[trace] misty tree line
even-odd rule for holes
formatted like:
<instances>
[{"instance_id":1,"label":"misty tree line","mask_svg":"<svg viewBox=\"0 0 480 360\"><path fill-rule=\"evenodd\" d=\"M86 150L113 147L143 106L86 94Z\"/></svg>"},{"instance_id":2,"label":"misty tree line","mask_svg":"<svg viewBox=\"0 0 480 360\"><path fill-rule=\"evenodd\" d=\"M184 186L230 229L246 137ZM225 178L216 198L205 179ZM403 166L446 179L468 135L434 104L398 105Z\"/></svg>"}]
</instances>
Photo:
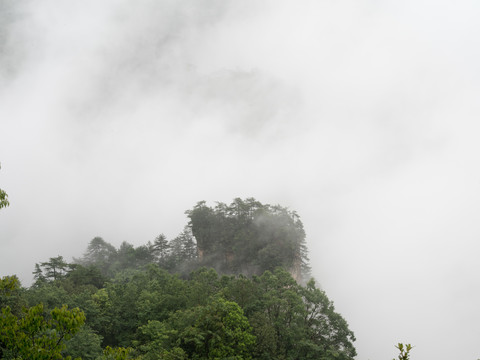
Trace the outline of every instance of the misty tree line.
<instances>
[{"instance_id":1,"label":"misty tree line","mask_svg":"<svg viewBox=\"0 0 480 360\"><path fill-rule=\"evenodd\" d=\"M81 266L85 269L95 268L103 278L111 278L116 272L126 269L141 269L150 264L155 264L168 271L185 275L201 266L210 267L222 274L260 275L267 270L271 271L280 266L288 270L297 281L308 280L310 269L303 225L297 213L277 205L262 204L251 197L244 200L237 198L229 205L220 202L214 207L208 207L204 201L199 202L190 210L186 211L189 221L180 234L170 241L162 234L146 244L136 247L124 241L118 249L100 237L91 240L82 258L74 258L74 264L67 264L62 257L52 258L47 262L35 265L35 282L54 280L65 275L74 268Z\"/></svg>"},{"instance_id":2,"label":"misty tree line","mask_svg":"<svg viewBox=\"0 0 480 360\"><path fill-rule=\"evenodd\" d=\"M87 278L90 283L95 278L95 285L101 286L106 281L114 277L117 273L125 270L144 269L150 264L158 266L163 269L168 270L174 273L193 266L193 262L196 258L196 245L188 231L184 231L177 237L169 242L163 234L159 235L153 243L149 242L145 245L135 247L127 242L123 242L118 249L100 237L96 237L91 240L82 258L74 258L72 263L68 263L62 256L52 257L48 261L35 264L34 277L34 287L45 283L68 278L77 284L81 283L83 278Z\"/></svg>"},{"instance_id":3,"label":"misty tree line","mask_svg":"<svg viewBox=\"0 0 480 360\"><path fill-rule=\"evenodd\" d=\"M324 292L317 288L313 279L302 285L297 279L309 272L304 228L297 214L279 206L264 205L253 199L236 199L229 206L219 202L213 209L201 201L187 213L190 222L177 237L169 241L161 234L151 242L137 247L124 242L118 249L98 236L92 239L83 255L69 264L61 255L34 265L34 285L29 288L22 287L15 275L0 278L0 359L139 359L143 360L164 359L297 359L352 360L356 354L353 344L355 337L344 318L338 313ZM404 347L398 359L408 360L408 351Z\"/></svg>"}]
</instances>

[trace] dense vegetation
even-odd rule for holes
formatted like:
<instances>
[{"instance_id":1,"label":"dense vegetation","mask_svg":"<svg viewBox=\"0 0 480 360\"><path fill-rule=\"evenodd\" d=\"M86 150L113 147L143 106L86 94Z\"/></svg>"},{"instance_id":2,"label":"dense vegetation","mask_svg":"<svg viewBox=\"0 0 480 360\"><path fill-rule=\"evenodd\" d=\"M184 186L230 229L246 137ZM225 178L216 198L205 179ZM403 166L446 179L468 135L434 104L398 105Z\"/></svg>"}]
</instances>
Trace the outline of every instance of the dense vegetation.
<instances>
[{"instance_id":1,"label":"dense vegetation","mask_svg":"<svg viewBox=\"0 0 480 360\"><path fill-rule=\"evenodd\" d=\"M26 289L16 289L13 295L2 296L2 306L19 318L26 315L19 305L34 308L42 303L38 313L47 321L49 313L61 309L80 309L86 316L85 324L76 335L67 342L62 354L85 359L95 359L102 354L102 346L134 348L130 356L145 359L165 358L170 359L316 359L322 356L326 359L351 359L356 354L353 345L354 337L343 318L337 313L325 293L316 288L313 279L304 287L295 282L288 272L280 268L272 272L267 271L261 276L219 276L214 269L201 268L191 273L188 278L182 279L152 264L144 270L129 270L117 272L114 277L98 287L99 273L79 266L67 273L64 277L46 281ZM6 359L6 350L12 350L1 336L0 341ZM42 337L44 332L40 331L35 336Z\"/></svg>"},{"instance_id":2,"label":"dense vegetation","mask_svg":"<svg viewBox=\"0 0 480 360\"><path fill-rule=\"evenodd\" d=\"M262 274L266 270L273 270L280 265L289 270L295 278L299 280L309 275L308 259L303 226L297 213L280 206L265 205L252 198L244 200L236 198L230 205L219 203L213 208L206 206L205 202L199 202L192 210L186 211L190 220L189 225L197 242L201 264L214 267L222 273Z\"/></svg>"},{"instance_id":3,"label":"dense vegetation","mask_svg":"<svg viewBox=\"0 0 480 360\"><path fill-rule=\"evenodd\" d=\"M33 285L29 288L20 287L15 277L4 277L0 282L0 329L0 357L7 359L58 359L68 357L90 359L351 359L355 356L354 335L325 293L316 287L314 279L304 283L300 281L309 271L303 226L297 214L279 206L264 205L252 199L236 199L229 205L218 203L214 209L201 202L187 212L189 223L180 235L169 241L161 234L154 241L138 247L123 242L118 249L98 236L91 240L83 256L69 264L60 255L35 265Z\"/></svg>"}]
</instances>

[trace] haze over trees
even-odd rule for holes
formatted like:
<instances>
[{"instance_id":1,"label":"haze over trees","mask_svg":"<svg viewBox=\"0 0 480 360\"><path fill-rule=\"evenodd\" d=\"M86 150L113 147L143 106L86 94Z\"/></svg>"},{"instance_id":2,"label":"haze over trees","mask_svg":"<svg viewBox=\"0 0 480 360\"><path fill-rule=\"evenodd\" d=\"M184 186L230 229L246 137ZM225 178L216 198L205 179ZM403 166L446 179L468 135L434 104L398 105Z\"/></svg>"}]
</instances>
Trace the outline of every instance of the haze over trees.
<instances>
[{"instance_id":1,"label":"haze over trees","mask_svg":"<svg viewBox=\"0 0 480 360\"><path fill-rule=\"evenodd\" d=\"M192 233L197 241L198 253L200 263L214 267L222 273L262 274L265 270L273 270L278 266L289 269L294 277L298 280L309 275L309 269L304 227L297 213L280 206L265 205L252 198L244 200L237 198L229 205L218 203L214 208L208 207L204 201L197 203L195 207L187 212Z\"/></svg>"},{"instance_id":2,"label":"haze over trees","mask_svg":"<svg viewBox=\"0 0 480 360\"><path fill-rule=\"evenodd\" d=\"M236 199L229 205L219 203L213 208L200 201L187 214L189 222L178 236L171 240L160 234L146 244L136 247L124 241L118 248L99 237L92 239L83 255L69 264L60 254L34 266L34 284L29 288L20 288L16 278L3 278L0 296L1 314L0 351L3 358L61 359L69 357L87 359L300 359L351 360L357 354L353 345L355 338L344 318L338 313L324 292L317 288L314 280L306 278L309 268L303 226L297 214L280 206L264 205L254 199ZM32 340L15 345L25 332ZM45 352L45 357L32 357L28 351ZM21 327L34 318L37 328Z\"/></svg>"}]
</instances>

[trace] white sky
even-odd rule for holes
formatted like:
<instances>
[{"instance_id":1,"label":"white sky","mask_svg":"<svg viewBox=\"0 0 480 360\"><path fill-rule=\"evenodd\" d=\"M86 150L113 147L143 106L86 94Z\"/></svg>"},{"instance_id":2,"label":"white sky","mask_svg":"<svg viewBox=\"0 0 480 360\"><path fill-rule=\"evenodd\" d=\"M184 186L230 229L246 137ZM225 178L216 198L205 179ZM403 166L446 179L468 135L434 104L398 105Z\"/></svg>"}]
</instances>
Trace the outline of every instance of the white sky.
<instances>
[{"instance_id":1,"label":"white sky","mask_svg":"<svg viewBox=\"0 0 480 360\"><path fill-rule=\"evenodd\" d=\"M298 212L305 225L314 275L357 335L358 360L390 359L396 355L393 345L400 341L415 344L412 360L478 359L480 334L479 219L480 211L479 126L480 104L480 4L476 1L378 1L374 0L314 1L185 1L161 0L117 1L0 0L0 187L8 192L11 206L0 211L0 275L18 274L25 285L30 283L34 264L58 255L79 256L93 237L100 236L117 246L124 240L139 246L163 232L172 239L186 224L184 212L200 200L229 202L236 197L254 197L263 202L288 206Z\"/></svg>"}]
</instances>

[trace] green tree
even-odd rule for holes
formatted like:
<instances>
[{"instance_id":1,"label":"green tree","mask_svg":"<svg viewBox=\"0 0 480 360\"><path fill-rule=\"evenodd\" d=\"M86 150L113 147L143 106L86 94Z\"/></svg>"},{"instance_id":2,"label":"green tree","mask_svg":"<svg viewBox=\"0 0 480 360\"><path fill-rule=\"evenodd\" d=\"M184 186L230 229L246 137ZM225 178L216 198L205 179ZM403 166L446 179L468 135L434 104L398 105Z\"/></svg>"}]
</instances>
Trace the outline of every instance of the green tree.
<instances>
[{"instance_id":1,"label":"green tree","mask_svg":"<svg viewBox=\"0 0 480 360\"><path fill-rule=\"evenodd\" d=\"M268 359L271 357L279 359L301 358L299 346L302 339L304 339L305 331L302 321L306 314L302 298L299 292L300 287L291 276L288 272L278 267L274 273L267 271L260 277L253 279L258 288L255 302L246 308L247 314L254 329L254 333L257 337L258 345L256 351L256 358L263 359Z\"/></svg>"},{"instance_id":2,"label":"green tree","mask_svg":"<svg viewBox=\"0 0 480 360\"><path fill-rule=\"evenodd\" d=\"M5 359L23 359L42 360L63 359L61 352L65 346L64 342L72 337L81 327L85 321L85 316L83 312L77 308L69 310L66 306L53 309L49 314L45 313L43 304L39 304L29 308L24 308L22 316L17 316L13 314L9 305L2 307L0 317L0 358ZM20 284L10 277L0 278L0 288L10 291L14 291Z\"/></svg>"},{"instance_id":3,"label":"green tree","mask_svg":"<svg viewBox=\"0 0 480 360\"><path fill-rule=\"evenodd\" d=\"M37 262L35 265L35 270L33 271L34 279L34 286L40 286L46 283L47 281L44 274L43 275L43 270Z\"/></svg>"},{"instance_id":4,"label":"green tree","mask_svg":"<svg viewBox=\"0 0 480 360\"><path fill-rule=\"evenodd\" d=\"M101 237L96 237L91 240L83 257L78 262L83 265L93 265L99 268L103 276L108 277L112 275L112 265L115 261L117 256L117 251L114 246L107 242Z\"/></svg>"},{"instance_id":5,"label":"green tree","mask_svg":"<svg viewBox=\"0 0 480 360\"><path fill-rule=\"evenodd\" d=\"M135 249L135 264L136 268L142 268L147 266L155 262L155 258L153 249L153 245L150 241L145 245L140 246L136 248Z\"/></svg>"},{"instance_id":6,"label":"green tree","mask_svg":"<svg viewBox=\"0 0 480 360\"><path fill-rule=\"evenodd\" d=\"M12 313L18 316L22 314L22 308L27 304L23 296L23 292L20 286L20 282L16 276L7 276L0 280L0 309L8 306L11 309Z\"/></svg>"},{"instance_id":7,"label":"green tree","mask_svg":"<svg viewBox=\"0 0 480 360\"><path fill-rule=\"evenodd\" d=\"M199 305L206 305L209 300L209 298L217 294L221 289L221 285L219 277L217 272L213 269L208 269L203 267L199 269L194 271L190 275L188 283L188 306L191 307Z\"/></svg>"},{"instance_id":8,"label":"green tree","mask_svg":"<svg viewBox=\"0 0 480 360\"><path fill-rule=\"evenodd\" d=\"M107 283L105 288L98 291L95 296L103 322L104 328L98 329L100 334L104 339L103 346L108 345L114 347L125 347L129 346L140 323L139 319L140 313L138 309L138 298L142 291L146 282L143 280L140 272L130 270L118 274L112 281Z\"/></svg>"},{"instance_id":9,"label":"green tree","mask_svg":"<svg viewBox=\"0 0 480 360\"><path fill-rule=\"evenodd\" d=\"M56 257L50 258L48 262L44 262L40 264L40 267L43 267L43 275L45 279L53 281L58 280L65 277L67 273L69 268L69 263L65 262L62 256L58 256ZM39 270L36 264L36 268L34 274Z\"/></svg>"},{"instance_id":10,"label":"green tree","mask_svg":"<svg viewBox=\"0 0 480 360\"><path fill-rule=\"evenodd\" d=\"M129 347L134 337L138 327L144 325L150 320L165 320L173 312L184 307L186 303L186 297L185 293L186 284L176 276L172 275L152 264L145 271L133 270L126 270L118 274L111 280L105 284L105 288L99 290L92 296L93 306L87 312L92 320L88 324L104 338L103 345Z\"/></svg>"},{"instance_id":11,"label":"green tree","mask_svg":"<svg viewBox=\"0 0 480 360\"><path fill-rule=\"evenodd\" d=\"M4 207L5 207L9 206L8 195L4 190L0 189L0 209ZM0 167L1 169L1 165L0 163Z\"/></svg>"},{"instance_id":12,"label":"green tree","mask_svg":"<svg viewBox=\"0 0 480 360\"><path fill-rule=\"evenodd\" d=\"M161 267L165 267L168 258L170 253L170 246L168 241L165 235L163 234L159 234L155 239L152 248L154 254L158 262Z\"/></svg>"},{"instance_id":13,"label":"green tree","mask_svg":"<svg viewBox=\"0 0 480 360\"><path fill-rule=\"evenodd\" d=\"M328 298L324 292L315 287L315 282L312 278L307 284L306 287L302 287L300 292L303 297L303 301L306 309L306 315L304 319L305 337L308 341L302 343L306 346L303 350L306 355L313 349L320 349L324 355L326 359L343 359L348 360L352 359L357 355L353 343L355 339L354 333L348 328L348 323L340 314L335 311L334 304Z\"/></svg>"},{"instance_id":14,"label":"green tree","mask_svg":"<svg viewBox=\"0 0 480 360\"><path fill-rule=\"evenodd\" d=\"M136 258L135 249L133 245L125 241L123 241L120 246L117 252L116 259L114 266L115 271L121 271L127 269L136 269Z\"/></svg>"},{"instance_id":15,"label":"green tree","mask_svg":"<svg viewBox=\"0 0 480 360\"><path fill-rule=\"evenodd\" d=\"M298 284L287 271L278 267L274 272L267 271L261 277L253 276L251 280L243 276L236 277L222 278L222 294L229 300L235 301L243 308L257 338L254 356L257 359L353 359L355 352L353 345L355 339L346 322L340 314L336 313L332 303L323 292L316 288L313 280L305 287Z\"/></svg>"},{"instance_id":16,"label":"green tree","mask_svg":"<svg viewBox=\"0 0 480 360\"><path fill-rule=\"evenodd\" d=\"M71 306L73 305L71 299L72 301L73 294L69 293L64 287L60 285L60 279L56 282L47 282L39 286L34 286L24 291L24 298L26 301L28 306L34 306L40 303L44 305L46 311L50 311L56 307L60 307L64 304Z\"/></svg>"},{"instance_id":17,"label":"green tree","mask_svg":"<svg viewBox=\"0 0 480 360\"><path fill-rule=\"evenodd\" d=\"M205 201L201 201L196 204L192 210L185 211L190 220L189 224L192 230L192 234L196 238L200 261L203 260L205 251L210 254L216 250L215 247L219 245L218 237L219 233L216 224L217 222L215 213L213 209L207 206Z\"/></svg>"},{"instance_id":18,"label":"green tree","mask_svg":"<svg viewBox=\"0 0 480 360\"><path fill-rule=\"evenodd\" d=\"M120 347L113 348L109 346L108 346L103 350L103 354L102 356L97 358L97 360L127 360L131 359L134 360L135 358L131 355L134 349L130 348L126 348Z\"/></svg>"},{"instance_id":19,"label":"green tree","mask_svg":"<svg viewBox=\"0 0 480 360\"><path fill-rule=\"evenodd\" d=\"M94 360L101 356L103 352L101 346L102 337L95 333L92 329L87 326L83 326L72 338L65 342L65 348L62 352L63 357L69 356L75 359L90 360Z\"/></svg>"},{"instance_id":20,"label":"green tree","mask_svg":"<svg viewBox=\"0 0 480 360\"><path fill-rule=\"evenodd\" d=\"M400 352L398 358L398 360L409 360L410 358L410 351L411 351L413 347L409 344L404 345L403 343L399 343L395 346Z\"/></svg>"},{"instance_id":21,"label":"green tree","mask_svg":"<svg viewBox=\"0 0 480 360\"><path fill-rule=\"evenodd\" d=\"M177 346L175 341L178 331L176 330L169 329L167 323L156 320L149 320L147 324L139 327L137 331L137 339L134 343L137 350L141 355L142 360L172 359L182 360L184 359L188 359L187 355L183 349Z\"/></svg>"},{"instance_id":22,"label":"green tree","mask_svg":"<svg viewBox=\"0 0 480 360\"><path fill-rule=\"evenodd\" d=\"M181 312L177 312L171 320L176 326L178 332L176 336L176 342L185 352L192 359L233 359L240 360L252 358L251 354L255 343L255 337L252 333L252 329L241 308L234 302L228 301L220 297L214 297L206 306L200 306Z\"/></svg>"},{"instance_id":23,"label":"green tree","mask_svg":"<svg viewBox=\"0 0 480 360\"><path fill-rule=\"evenodd\" d=\"M139 320L140 325L146 324L152 319L164 321L174 312L186 308L189 296L187 283L175 275L170 274L166 271L155 266L151 265L144 274L144 279L139 279L141 282L140 292L137 297L137 304Z\"/></svg>"},{"instance_id":24,"label":"green tree","mask_svg":"<svg viewBox=\"0 0 480 360\"><path fill-rule=\"evenodd\" d=\"M106 288L102 288L95 293L91 295L91 299L86 302L86 306L84 306L88 321L88 325L103 338L102 346L109 345L113 345L114 339L113 333L112 304L108 292Z\"/></svg>"},{"instance_id":25,"label":"green tree","mask_svg":"<svg viewBox=\"0 0 480 360\"><path fill-rule=\"evenodd\" d=\"M98 267L94 265L90 265L84 266L78 264L74 264L69 272L66 278L71 281L75 287L86 286L93 286L98 289L102 288L107 278L103 275Z\"/></svg>"},{"instance_id":26,"label":"green tree","mask_svg":"<svg viewBox=\"0 0 480 360\"><path fill-rule=\"evenodd\" d=\"M191 271L194 265L196 265L197 253L197 247L192 234L190 227L186 226L182 232L176 237L170 241L169 245L170 247L170 251L167 269L175 271L182 273L187 273Z\"/></svg>"}]
</instances>

